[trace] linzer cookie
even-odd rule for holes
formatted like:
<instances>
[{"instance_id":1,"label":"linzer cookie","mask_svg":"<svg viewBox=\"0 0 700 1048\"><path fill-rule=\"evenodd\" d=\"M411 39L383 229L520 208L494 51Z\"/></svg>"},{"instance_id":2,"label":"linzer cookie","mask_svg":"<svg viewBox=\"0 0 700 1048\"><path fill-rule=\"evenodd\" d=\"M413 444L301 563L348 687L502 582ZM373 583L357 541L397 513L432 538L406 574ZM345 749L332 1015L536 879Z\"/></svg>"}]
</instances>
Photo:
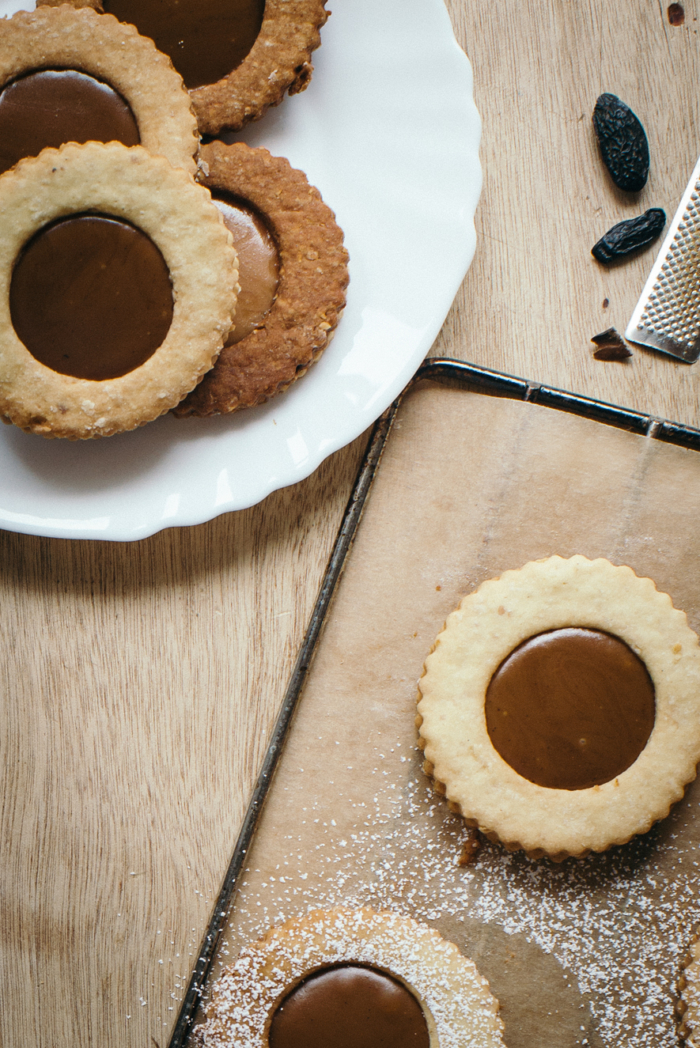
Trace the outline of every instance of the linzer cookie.
<instances>
[{"instance_id":1,"label":"linzer cookie","mask_svg":"<svg viewBox=\"0 0 700 1048\"><path fill-rule=\"evenodd\" d=\"M406 917L367 909L315 911L268 932L262 940L244 949L236 961L213 986L206 1021L196 1032L196 1039L204 1048L227 1048L234 1044L250 1048L396 1048L491 1048L502 1047L502 1023L498 1015L498 1004L472 962L431 928Z\"/></svg>"},{"instance_id":2,"label":"linzer cookie","mask_svg":"<svg viewBox=\"0 0 700 1048\"><path fill-rule=\"evenodd\" d=\"M174 410L179 417L220 414L259 404L285 389L305 372L328 345L345 304L345 290L348 282L347 253L343 245L343 235L332 213L303 173L292 168L287 160L271 156L267 150L214 142L203 147L200 154L200 181L209 188L231 230L240 255L241 312L237 311L235 327L211 374Z\"/></svg>"},{"instance_id":3,"label":"linzer cookie","mask_svg":"<svg viewBox=\"0 0 700 1048\"><path fill-rule=\"evenodd\" d=\"M125 22L134 24L142 34L153 39L160 50L169 56L189 89L202 134L215 134L225 129L236 130L263 115L269 107L279 104L285 93L298 93L307 87L312 75L311 54L320 44L320 29L328 18L324 0L199 0L183 3L178 0L103 0L103 9ZM83 7L86 0L70 0L77 6ZM47 2L53 4L54 0L39 0L39 4Z\"/></svg>"},{"instance_id":4,"label":"linzer cookie","mask_svg":"<svg viewBox=\"0 0 700 1048\"><path fill-rule=\"evenodd\" d=\"M58 147L66 142L119 141L128 146L139 144L193 174L196 168L194 156L199 144L196 121L181 79L172 67L167 57L157 52L152 41L139 35L132 26L121 25L115 18L101 15L87 8L78 11L65 4L60 7L20 13L0 23L0 172L11 168L21 157L36 156L44 147Z\"/></svg>"},{"instance_id":5,"label":"linzer cookie","mask_svg":"<svg viewBox=\"0 0 700 1048\"><path fill-rule=\"evenodd\" d=\"M681 963L681 971L677 983L678 995L675 1008L677 1023L677 1035L680 1041L689 1048L700 1048L700 928L695 927L688 952Z\"/></svg>"},{"instance_id":6,"label":"linzer cookie","mask_svg":"<svg viewBox=\"0 0 700 1048\"><path fill-rule=\"evenodd\" d=\"M0 414L3 420L47 437L87 438L105 436L140 426L172 408L212 366L229 331L236 300L237 260L231 237L209 195L185 173L140 147L90 143L44 150L38 158L26 159L0 178L0 211L3 217L3 235L0 241Z\"/></svg>"},{"instance_id":7,"label":"linzer cookie","mask_svg":"<svg viewBox=\"0 0 700 1048\"><path fill-rule=\"evenodd\" d=\"M666 815L695 775L700 753L700 648L683 612L674 609L669 596L658 592L650 579L638 578L630 568L577 556L567 560L557 557L531 563L483 584L450 616L427 661L419 686L418 724L428 773L467 822L512 850L520 848L535 858L546 854L557 861L622 844Z\"/></svg>"}]
</instances>

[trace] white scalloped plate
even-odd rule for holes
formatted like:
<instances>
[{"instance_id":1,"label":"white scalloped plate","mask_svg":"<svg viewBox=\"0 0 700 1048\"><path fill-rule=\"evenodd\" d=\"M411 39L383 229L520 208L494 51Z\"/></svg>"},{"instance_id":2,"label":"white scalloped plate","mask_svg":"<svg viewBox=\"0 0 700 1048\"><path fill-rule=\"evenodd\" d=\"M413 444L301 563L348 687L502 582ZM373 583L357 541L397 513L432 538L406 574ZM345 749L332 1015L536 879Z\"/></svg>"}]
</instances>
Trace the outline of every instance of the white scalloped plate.
<instances>
[{"instance_id":1,"label":"white scalloped plate","mask_svg":"<svg viewBox=\"0 0 700 1048\"><path fill-rule=\"evenodd\" d=\"M0 529L55 537L136 540L171 526L192 525L259 502L270 492L305 478L329 455L361 434L401 391L431 347L476 248L473 218L482 182L478 154L481 124L473 102L471 65L456 43L442 0L339 0L322 32L323 44L314 57L315 73L308 91L285 101L241 136L252 145L263 145L305 171L338 216L351 258L348 304L334 340L318 363L288 392L259 408L209 420L176 420L170 415L137 431L94 442L47 441L11 427L0 427ZM31 0L0 0L0 15L35 6Z\"/></svg>"}]
</instances>

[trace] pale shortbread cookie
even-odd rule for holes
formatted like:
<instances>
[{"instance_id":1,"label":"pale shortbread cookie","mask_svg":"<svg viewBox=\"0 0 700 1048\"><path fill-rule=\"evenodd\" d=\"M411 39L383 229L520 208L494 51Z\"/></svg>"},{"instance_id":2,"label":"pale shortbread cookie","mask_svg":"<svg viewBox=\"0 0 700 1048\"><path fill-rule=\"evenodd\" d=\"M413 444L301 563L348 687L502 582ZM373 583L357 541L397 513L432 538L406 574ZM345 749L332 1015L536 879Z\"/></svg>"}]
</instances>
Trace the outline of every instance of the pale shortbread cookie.
<instances>
[{"instance_id":1,"label":"pale shortbread cookie","mask_svg":"<svg viewBox=\"0 0 700 1048\"><path fill-rule=\"evenodd\" d=\"M53 8L65 5L68 3L74 8L78 9L83 8L91 8L102 13L103 9L101 0L36 0L36 8L47 7Z\"/></svg>"},{"instance_id":2,"label":"pale shortbread cookie","mask_svg":"<svg viewBox=\"0 0 700 1048\"><path fill-rule=\"evenodd\" d=\"M393 913L377 913L368 909L351 910L314 911L268 932L262 940L245 948L212 988L211 1000L206 1008L207 1020L197 1031L197 1039L204 1048L227 1048L235 1044L251 1048L267 1048L267 1029L277 1004L307 976L321 968L349 962L373 967L394 977L412 992L425 1014L432 1048L502 1048L502 1022L498 1014L499 1005L473 963L464 957L456 947L426 925Z\"/></svg>"},{"instance_id":3,"label":"pale shortbread cookie","mask_svg":"<svg viewBox=\"0 0 700 1048\"><path fill-rule=\"evenodd\" d=\"M669 595L658 592L650 579L638 578L630 568L577 556L567 560L555 556L505 573L499 578L485 582L450 615L428 659L419 685L418 724L426 758L426 771L470 824L512 850L522 849L535 858L546 854L558 861L626 842L668 814L671 806L683 796L684 788L695 776L700 753L700 648L683 612L674 609ZM525 640L543 632L573 626L600 630L618 636L643 660L655 687L655 725L644 749L634 763L614 780L588 789L564 790L541 787L522 777L502 759L489 738L484 710L487 687L501 662Z\"/></svg>"},{"instance_id":4,"label":"pale shortbread cookie","mask_svg":"<svg viewBox=\"0 0 700 1048\"><path fill-rule=\"evenodd\" d=\"M681 964L681 973L677 982L678 997L676 1002L677 1036L689 1048L700 1048L700 928L696 928L687 954Z\"/></svg>"},{"instance_id":5,"label":"pale shortbread cookie","mask_svg":"<svg viewBox=\"0 0 700 1048\"><path fill-rule=\"evenodd\" d=\"M4 232L0 242L0 417L24 429L47 437L92 438L133 429L167 412L193 388L217 358L230 327L237 296L237 259L231 236L207 190L195 183L188 174L140 147L129 148L117 143L91 143L44 150L38 158L26 159L0 177L0 208ZM173 289L174 311L171 327L163 343L143 365L118 378L96 381L76 378L50 370L31 355L14 332L10 309L10 285L15 262L28 239L55 219L94 211L133 223L158 246L168 268Z\"/></svg>"},{"instance_id":6,"label":"pale shortbread cookie","mask_svg":"<svg viewBox=\"0 0 700 1048\"><path fill-rule=\"evenodd\" d=\"M196 169L195 154L199 145L196 120L189 97L181 78L172 66L169 58L157 51L152 41L140 35L133 26L123 24L111 15L99 15L87 6L77 10L64 2L60 7L50 7L32 12L19 12L9 19L0 21L0 88L17 78L36 70L51 69L77 70L105 81L121 95L128 104L138 126L142 146L152 153L165 156L173 166L183 168L193 175Z\"/></svg>"}]
</instances>

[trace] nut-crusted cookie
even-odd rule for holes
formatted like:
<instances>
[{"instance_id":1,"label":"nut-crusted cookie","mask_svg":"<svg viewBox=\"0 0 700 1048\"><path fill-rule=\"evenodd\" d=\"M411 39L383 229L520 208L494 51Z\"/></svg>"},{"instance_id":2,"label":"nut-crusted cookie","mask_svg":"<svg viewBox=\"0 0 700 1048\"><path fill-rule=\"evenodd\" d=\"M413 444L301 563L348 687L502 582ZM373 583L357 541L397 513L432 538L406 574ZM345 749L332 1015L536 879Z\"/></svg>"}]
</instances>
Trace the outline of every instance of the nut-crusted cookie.
<instances>
[{"instance_id":1,"label":"nut-crusted cookie","mask_svg":"<svg viewBox=\"0 0 700 1048\"><path fill-rule=\"evenodd\" d=\"M0 127L6 140L8 123L3 123L4 104L15 107L18 93L30 87L29 80L44 75L64 79L72 73L95 79L94 90L98 97L105 94L105 85L113 89L135 125L136 138L119 139L127 145L140 144L152 153L166 157L172 165L194 174L196 167L194 156L199 144L196 122L184 84L167 57L159 53L151 40L139 35L133 26L120 24L114 17L98 14L89 8L75 10L68 4L42 9L33 12L20 12L0 23ZM33 107L40 115L43 130L37 131L37 152L46 146L57 147L65 141L104 140L104 116L100 109L93 120L88 119L91 96L80 97L78 104L84 111L71 113L70 99L60 111L47 114L48 105L56 96L56 85L51 81L40 101L30 96L27 100L27 113ZM3 169L10 167L13 148L4 139L0 144L0 158L8 153ZM22 115L20 111L7 119L22 127ZM81 120L95 132L83 132ZM119 137L118 132L108 131L109 137Z\"/></svg>"},{"instance_id":2,"label":"nut-crusted cookie","mask_svg":"<svg viewBox=\"0 0 700 1048\"><path fill-rule=\"evenodd\" d=\"M324 0L266 0L263 20L259 34L251 50L239 67L217 83L193 89L191 94L201 134L216 134L223 129L236 130L264 115L267 109L280 103L286 92L291 95L301 92L308 86L312 76L311 53L321 44L320 29L328 18Z\"/></svg>"},{"instance_id":3,"label":"nut-crusted cookie","mask_svg":"<svg viewBox=\"0 0 700 1048\"><path fill-rule=\"evenodd\" d=\"M666 815L695 775L700 753L700 648L683 612L674 609L669 596L658 592L650 579L638 578L630 568L577 556L567 560L557 557L532 563L484 583L451 614L428 659L419 686L418 724L428 773L467 822L510 849L523 849L532 857L548 855L557 861L622 844ZM510 749L499 741L510 731L521 747Z\"/></svg>"},{"instance_id":4,"label":"nut-crusted cookie","mask_svg":"<svg viewBox=\"0 0 700 1048\"><path fill-rule=\"evenodd\" d=\"M185 173L139 147L91 143L44 150L38 158L26 159L0 178L0 211L3 216L3 236L0 242L0 414L3 420L47 437L86 438L104 436L138 427L169 410L194 386L215 361L231 325L237 290L237 260L231 237L209 195ZM106 288L110 316L97 319L94 353L88 343L82 356L100 359L102 342L113 336L111 316L128 321L136 305L127 294L124 305L112 289L113 265L128 271L132 249L129 231L135 231L138 242L152 242L151 256L161 256L171 303L157 305L155 318L148 316L150 287L144 285L146 325L154 327L154 338L141 363L120 363L106 373L115 375L98 381L88 361L88 369L68 361L49 366L41 362L43 348L29 350L17 335L16 324L32 333L37 318L44 321L44 340L52 351L56 318L46 301L53 284L64 279L61 251L47 254L56 268L48 280L29 267L29 282L16 299L18 274L24 278L24 258L66 230L71 220L126 236L129 243L119 257L96 260L89 250L78 257L76 274L55 304L63 313L70 302L77 312L91 308L92 283ZM71 315L58 333L65 341L65 357L72 356ZM32 311L32 280L38 290Z\"/></svg>"},{"instance_id":5,"label":"nut-crusted cookie","mask_svg":"<svg viewBox=\"0 0 700 1048\"><path fill-rule=\"evenodd\" d=\"M201 133L214 135L225 129L236 130L263 115L269 107L279 104L285 93L298 93L307 87L312 75L311 54L320 44L320 29L328 18L324 0L220 0L167 6L159 0L104 0L104 9L125 22L133 22L143 34L154 38L157 46L171 57L190 90ZM246 38L243 55L239 53L241 33ZM232 34L232 20L238 18L238 31ZM69 0L76 6L84 6L87 0ZM56 0L38 0L38 4L53 4ZM231 50L230 65L226 60L226 47ZM97 0L90 0L90 6L100 9Z\"/></svg>"},{"instance_id":6,"label":"nut-crusted cookie","mask_svg":"<svg viewBox=\"0 0 700 1048\"><path fill-rule=\"evenodd\" d=\"M262 940L244 949L213 987L205 1022L195 1033L202 1048L221 1048L234 1044L254 1048L276 1045L320 1043L318 1030L329 1023L336 1036L326 1037L323 1044L338 1043L347 1023L358 1020L354 1012L367 1009L361 996L359 1009L352 1008L352 979L360 983L356 992L362 993L362 973L374 974L403 988L415 1007L413 1033L397 1041L378 1038L378 1044L415 1044L421 1048L495 1048L503 1044L498 1004L472 962L428 926L394 913L336 909L312 912L268 932ZM393 995L388 1009L396 1009L394 1022L387 1022L389 1039L405 1029L400 1000L394 1003ZM329 984L324 1008L321 978L347 975L340 985ZM292 1007L295 1042L288 1040L284 1013ZM381 1003L375 1016L377 1024L391 1017L382 1015ZM335 1016L328 1014L329 1008L338 1010ZM307 1000L300 1000L300 989Z\"/></svg>"},{"instance_id":7,"label":"nut-crusted cookie","mask_svg":"<svg viewBox=\"0 0 700 1048\"><path fill-rule=\"evenodd\" d=\"M216 195L219 191L249 203L265 219L279 252L279 280L277 295L263 325L235 344L225 346L213 371L175 410L178 417L220 414L259 404L282 391L303 374L327 346L343 310L348 279L347 257L342 234L333 214L301 171L293 169L285 159L274 157L265 149L254 149L240 142L229 146L215 141L203 147L200 154L200 181Z\"/></svg>"}]
</instances>

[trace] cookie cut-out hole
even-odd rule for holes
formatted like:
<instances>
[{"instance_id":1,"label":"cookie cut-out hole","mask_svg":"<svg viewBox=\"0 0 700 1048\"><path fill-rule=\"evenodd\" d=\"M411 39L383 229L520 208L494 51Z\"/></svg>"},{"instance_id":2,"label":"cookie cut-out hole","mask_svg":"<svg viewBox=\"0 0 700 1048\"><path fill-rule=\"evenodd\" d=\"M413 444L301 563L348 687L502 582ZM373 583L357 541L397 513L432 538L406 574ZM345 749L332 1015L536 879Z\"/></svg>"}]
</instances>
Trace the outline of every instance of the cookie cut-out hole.
<instances>
[{"instance_id":1,"label":"cookie cut-out hole","mask_svg":"<svg viewBox=\"0 0 700 1048\"><path fill-rule=\"evenodd\" d=\"M189 89L212 84L224 78L240 65L250 51L260 32L265 8L265 0L199 0L182 3L178 0L104 0L104 10L122 21L135 25L141 34L154 40L158 49L169 56Z\"/></svg>"},{"instance_id":2,"label":"cookie cut-out hole","mask_svg":"<svg viewBox=\"0 0 700 1048\"><path fill-rule=\"evenodd\" d=\"M645 747L655 723L655 688L643 661L619 638L599 630L573 627L545 632L524 641L499 665L487 689L485 707L487 728L492 744L504 760L520 775L539 786L563 790L582 790L611 781L632 765Z\"/></svg>"},{"instance_id":3,"label":"cookie cut-out hole","mask_svg":"<svg viewBox=\"0 0 700 1048\"><path fill-rule=\"evenodd\" d=\"M56 148L69 141L77 143L119 141L128 146L139 145L140 139L139 128L130 107L121 95L107 83L75 69L49 69L29 72L5 85L0 93L0 173L9 169L24 157L36 156L46 147Z\"/></svg>"},{"instance_id":4,"label":"cookie cut-out hole","mask_svg":"<svg viewBox=\"0 0 700 1048\"><path fill-rule=\"evenodd\" d=\"M361 965L343 965L321 969L306 978L284 998L273 1014L269 1032L269 1048L366 1048L430 1048L430 1037L423 1009L414 995L404 984L382 971Z\"/></svg>"},{"instance_id":5,"label":"cookie cut-out hole","mask_svg":"<svg viewBox=\"0 0 700 1048\"><path fill-rule=\"evenodd\" d=\"M15 264L10 287L11 321L20 340L36 360L57 373L98 381L120 377L140 366L153 355L168 335L173 315L173 296L169 273L161 252L149 237L128 222L99 214L82 214L61 219L39 230L26 245Z\"/></svg>"},{"instance_id":6,"label":"cookie cut-out hole","mask_svg":"<svg viewBox=\"0 0 700 1048\"><path fill-rule=\"evenodd\" d=\"M275 300L279 281L279 253L273 237L263 216L245 200L218 190L212 194L214 202L223 215L225 224L232 234L239 261L239 292L233 326L225 345L232 345L240 341L257 328L261 327Z\"/></svg>"}]
</instances>

